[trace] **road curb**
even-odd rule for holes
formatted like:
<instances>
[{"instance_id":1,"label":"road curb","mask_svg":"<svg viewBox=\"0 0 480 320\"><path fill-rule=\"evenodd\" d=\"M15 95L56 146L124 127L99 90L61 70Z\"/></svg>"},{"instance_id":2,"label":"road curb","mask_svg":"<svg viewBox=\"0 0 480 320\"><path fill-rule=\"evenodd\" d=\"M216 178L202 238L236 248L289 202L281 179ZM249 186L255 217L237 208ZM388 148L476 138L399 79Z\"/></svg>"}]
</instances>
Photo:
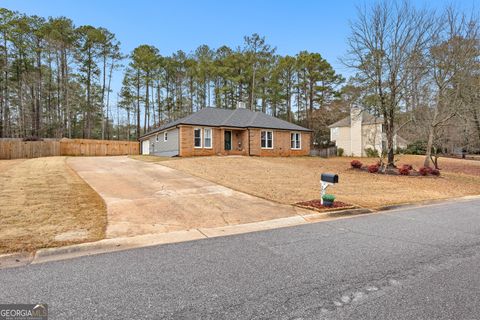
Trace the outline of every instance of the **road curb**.
<instances>
[{"instance_id":1,"label":"road curb","mask_svg":"<svg viewBox=\"0 0 480 320\"><path fill-rule=\"evenodd\" d=\"M235 225L213 228L201 228L198 230L208 237L216 237L232 235L267 230L280 228L301 225L309 222L301 215L264 221Z\"/></svg>"},{"instance_id":2,"label":"road curb","mask_svg":"<svg viewBox=\"0 0 480 320\"><path fill-rule=\"evenodd\" d=\"M456 201L462 201L475 200L480 199L480 195L469 195L471 196L466 196L451 198L438 199L432 200L428 200L416 202L406 203L401 204L378 207L372 210L372 212L381 211L389 211L393 210L413 208L418 207L422 207L432 205L441 204L455 200Z\"/></svg>"},{"instance_id":3,"label":"road curb","mask_svg":"<svg viewBox=\"0 0 480 320\"><path fill-rule=\"evenodd\" d=\"M109 239L104 239L99 241L56 248L49 248L37 250L30 264L35 264L53 261L63 260L78 257L125 250L135 248L153 246L162 244L182 242L207 238L202 233L195 229L190 230L166 233L141 235L133 237L129 237Z\"/></svg>"},{"instance_id":4,"label":"road curb","mask_svg":"<svg viewBox=\"0 0 480 320\"><path fill-rule=\"evenodd\" d=\"M353 208L355 209L350 209L330 211L317 214L312 214L304 215L303 217L309 222L319 222L325 220L333 219L337 218L350 217L365 214L373 213L374 211L371 210L366 208Z\"/></svg>"},{"instance_id":5,"label":"road curb","mask_svg":"<svg viewBox=\"0 0 480 320\"><path fill-rule=\"evenodd\" d=\"M178 231L166 233L141 235L139 236L99 240L99 241L54 248L38 249L31 260L30 264L37 264L46 262L63 260L78 257L125 250L171 243L177 243L202 239L232 235L272 229L299 225L309 223L301 216L290 217L244 224L212 228L205 228L193 229L185 231Z\"/></svg>"},{"instance_id":6,"label":"road curb","mask_svg":"<svg viewBox=\"0 0 480 320\"><path fill-rule=\"evenodd\" d=\"M29 264L33 260L34 256L34 254L29 252L20 252L18 253L14 253L4 254L0 255L0 269L4 268L8 268L21 266Z\"/></svg>"},{"instance_id":7,"label":"road curb","mask_svg":"<svg viewBox=\"0 0 480 320\"><path fill-rule=\"evenodd\" d=\"M0 269L25 265L30 264L36 264L110 252L114 252L136 248L153 246L172 243L177 243L196 240L254 232L289 227L330 220L346 218L387 211L432 205L444 203L453 199L439 199L428 201L388 206L375 209L359 208L319 213L311 213L303 214L297 211L297 215L289 217L251 223L220 227L195 229L165 233L141 235L132 237L105 239L99 241L55 248L40 249L34 253L16 253L0 255ZM480 199L480 195L455 198L457 200L466 201L471 200Z\"/></svg>"},{"instance_id":8,"label":"road curb","mask_svg":"<svg viewBox=\"0 0 480 320\"><path fill-rule=\"evenodd\" d=\"M316 213L304 215L299 215L271 220L222 227L193 229L185 231L179 231L157 234L152 234L121 238L105 239L99 241L55 248L38 249L29 263L36 264L47 262L63 260L73 258L104 253L121 251L136 248L160 245L171 243L177 243L202 239L219 237L261 231L308 224L316 221L331 218L334 213L335 217L356 215L364 213L370 213L371 211L367 209L348 210L331 212L323 214Z\"/></svg>"}]
</instances>

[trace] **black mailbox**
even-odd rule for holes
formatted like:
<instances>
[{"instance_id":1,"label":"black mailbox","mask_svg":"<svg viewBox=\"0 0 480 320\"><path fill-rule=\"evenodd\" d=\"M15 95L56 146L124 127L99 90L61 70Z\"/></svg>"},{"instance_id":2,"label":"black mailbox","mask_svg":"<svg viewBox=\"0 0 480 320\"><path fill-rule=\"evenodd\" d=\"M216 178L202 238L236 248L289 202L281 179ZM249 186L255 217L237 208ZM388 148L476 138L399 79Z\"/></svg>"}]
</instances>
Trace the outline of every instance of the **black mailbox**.
<instances>
[{"instance_id":1,"label":"black mailbox","mask_svg":"<svg viewBox=\"0 0 480 320\"><path fill-rule=\"evenodd\" d=\"M322 181L330 183L338 183L338 175L336 174L326 173L322 173L321 176L321 181Z\"/></svg>"}]
</instances>

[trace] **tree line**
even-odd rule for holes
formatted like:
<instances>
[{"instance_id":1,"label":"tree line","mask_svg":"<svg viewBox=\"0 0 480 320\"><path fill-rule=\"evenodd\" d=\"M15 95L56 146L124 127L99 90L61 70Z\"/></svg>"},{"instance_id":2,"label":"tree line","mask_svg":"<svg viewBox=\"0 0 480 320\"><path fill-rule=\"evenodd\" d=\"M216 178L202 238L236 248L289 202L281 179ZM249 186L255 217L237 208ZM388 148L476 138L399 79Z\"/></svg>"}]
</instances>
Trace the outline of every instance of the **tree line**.
<instances>
[{"instance_id":1,"label":"tree line","mask_svg":"<svg viewBox=\"0 0 480 320\"><path fill-rule=\"evenodd\" d=\"M276 54L276 49L265 42L265 38L257 34L245 37L242 45L234 49L224 45L215 50L204 44L189 54L180 50L169 56L162 56L156 47L149 45L142 45L134 49L130 56L131 60L124 75L120 104L135 121L135 132L137 136L147 132L150 128L197 111L206 107L212 107L232 109L242 105L251 110L264 112L291 122L296 121L312 128L312 114L338 97L338 87L344 80L320 54L303 51L294 56Z\"/></svg>"},{"instance_id":2,"label":"tree line","mask_svg":"<svg viewBox=\"0 0 480 320\"><path fill-rule=\"evenodd\" d=\"M111 113L111 85L113 73L123 58L120 52L120 44L113 33L106 29L87 25L76 27L70 19L63 17L46 19L38 16L31 16L0 8L0 137L63 137L102 138L109 137L111 128L109 117Z\"/></svg>"},{"instance_id":3,"label":"tree line","mask_svg":"<svg viewBox=\"0 0 480 320\"><path fill-rule=\"evenodd\" d=\"M0 8L0 137L53 137L117 139L135 139L152 128L207 107L234 108L243 105L250 110L261 111L283 119L315 128L314 111L339 98L339 86L344 80L320 54L304 51L293 56L276 54L276 48L267 43L264 37L257 34L244 37L243 43L234 49L224 45L215 50L204 44L188 54L180 50L168 56L161 55L159 49L151 45L140 45L127 55L122 55L120 45L114 33L104 28L87 25L78 27L68 18L31 16ZM112 78L119 69L124 71L122 86L117 98L112 91ZM324 139L328 133L323 129Z\"/></svg>"}]
</instances>

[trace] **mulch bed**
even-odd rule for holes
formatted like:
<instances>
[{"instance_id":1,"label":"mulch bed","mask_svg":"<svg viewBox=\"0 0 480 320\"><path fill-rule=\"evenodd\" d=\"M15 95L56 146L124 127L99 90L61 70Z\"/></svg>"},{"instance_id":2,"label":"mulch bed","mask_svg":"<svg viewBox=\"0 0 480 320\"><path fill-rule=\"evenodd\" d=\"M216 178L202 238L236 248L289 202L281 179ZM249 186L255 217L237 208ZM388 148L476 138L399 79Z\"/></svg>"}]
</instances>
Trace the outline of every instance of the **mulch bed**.
<instances>
[{"instance_id":1,"label":"mulch bed","mask_svg":"<svg viewBox=\"0 0 480 320\"><path fill-rule=\"evenodd\" d=\"M375 173L371 173L372 174L385 175L402 176L406 177L411 176L418 177L416 176L425 177L439 177L430 174L426 175L421 175L418 171L414 169L410 170L409 175L402 175L398 172L398 168L393 169L391 167L390 169L386 169L384 173L379 171ZM369 173L368 168L367 166L363 166L362 168L350 168L350 170L361 171Z\"/></svg>"},{"instance_id":2,"label":"mulch bed","mask_svg":"<svg viewBox=\"0 0 480 320\"><path fill-rule=\"evenodd\" d=\"M308 209L312 209L318 211L332 211L336 210L349 209L356 208L356 207L350 204L339 201L334 201L333 205L331 206L325 206L321 204L321 200L319 199L316 199L312 200L303 202L299 202L295 204L296 206Z\"/></svg>"},{"instance_id":3,"label":"mulch bed","mask_svg":"<svg viewBox=\"0 0 480 320\"><path fill-rule=\"evenodd\" d=\"M382 174L389 175L402 176L398 171L398 170L396 167L395 169L389 168L390 169L386 169L385 172L381 172L373 173L371 174ZM413 169L414 170L410 170L409 175L402 175L405 176L421 176L419 172ZM367 167L363 167L360 169L356 169L359 170L364 171L370 173Z\"/></svg>"}]
</instances>

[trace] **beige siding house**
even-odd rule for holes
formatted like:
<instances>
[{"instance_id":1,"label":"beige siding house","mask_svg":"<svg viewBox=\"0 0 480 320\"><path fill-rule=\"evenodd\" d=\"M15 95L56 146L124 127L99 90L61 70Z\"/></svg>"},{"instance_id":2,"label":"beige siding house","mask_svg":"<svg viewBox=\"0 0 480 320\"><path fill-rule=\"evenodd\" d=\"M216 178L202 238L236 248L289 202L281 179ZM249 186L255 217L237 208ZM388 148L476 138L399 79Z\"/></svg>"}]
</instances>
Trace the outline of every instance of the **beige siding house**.
<instances>
[{"instance_id":1,"label":"beige siding house","mask_svg":"<svg viewBox=\"0 0 480 320\"><path fill-rule=\"evenodd\" d=\"M376 150L380 153L386 148L386 138L383 129L383 118L374 116L364 111L359 108L353 107L349 116L329 126L330 130L330 140L334 142L338 148L343 148L345 156L366 156L366 149L370 148ZM405 148L406 144L405 140L395 135L394 142L394 148Z\"/></svg>"}]
</instances>

